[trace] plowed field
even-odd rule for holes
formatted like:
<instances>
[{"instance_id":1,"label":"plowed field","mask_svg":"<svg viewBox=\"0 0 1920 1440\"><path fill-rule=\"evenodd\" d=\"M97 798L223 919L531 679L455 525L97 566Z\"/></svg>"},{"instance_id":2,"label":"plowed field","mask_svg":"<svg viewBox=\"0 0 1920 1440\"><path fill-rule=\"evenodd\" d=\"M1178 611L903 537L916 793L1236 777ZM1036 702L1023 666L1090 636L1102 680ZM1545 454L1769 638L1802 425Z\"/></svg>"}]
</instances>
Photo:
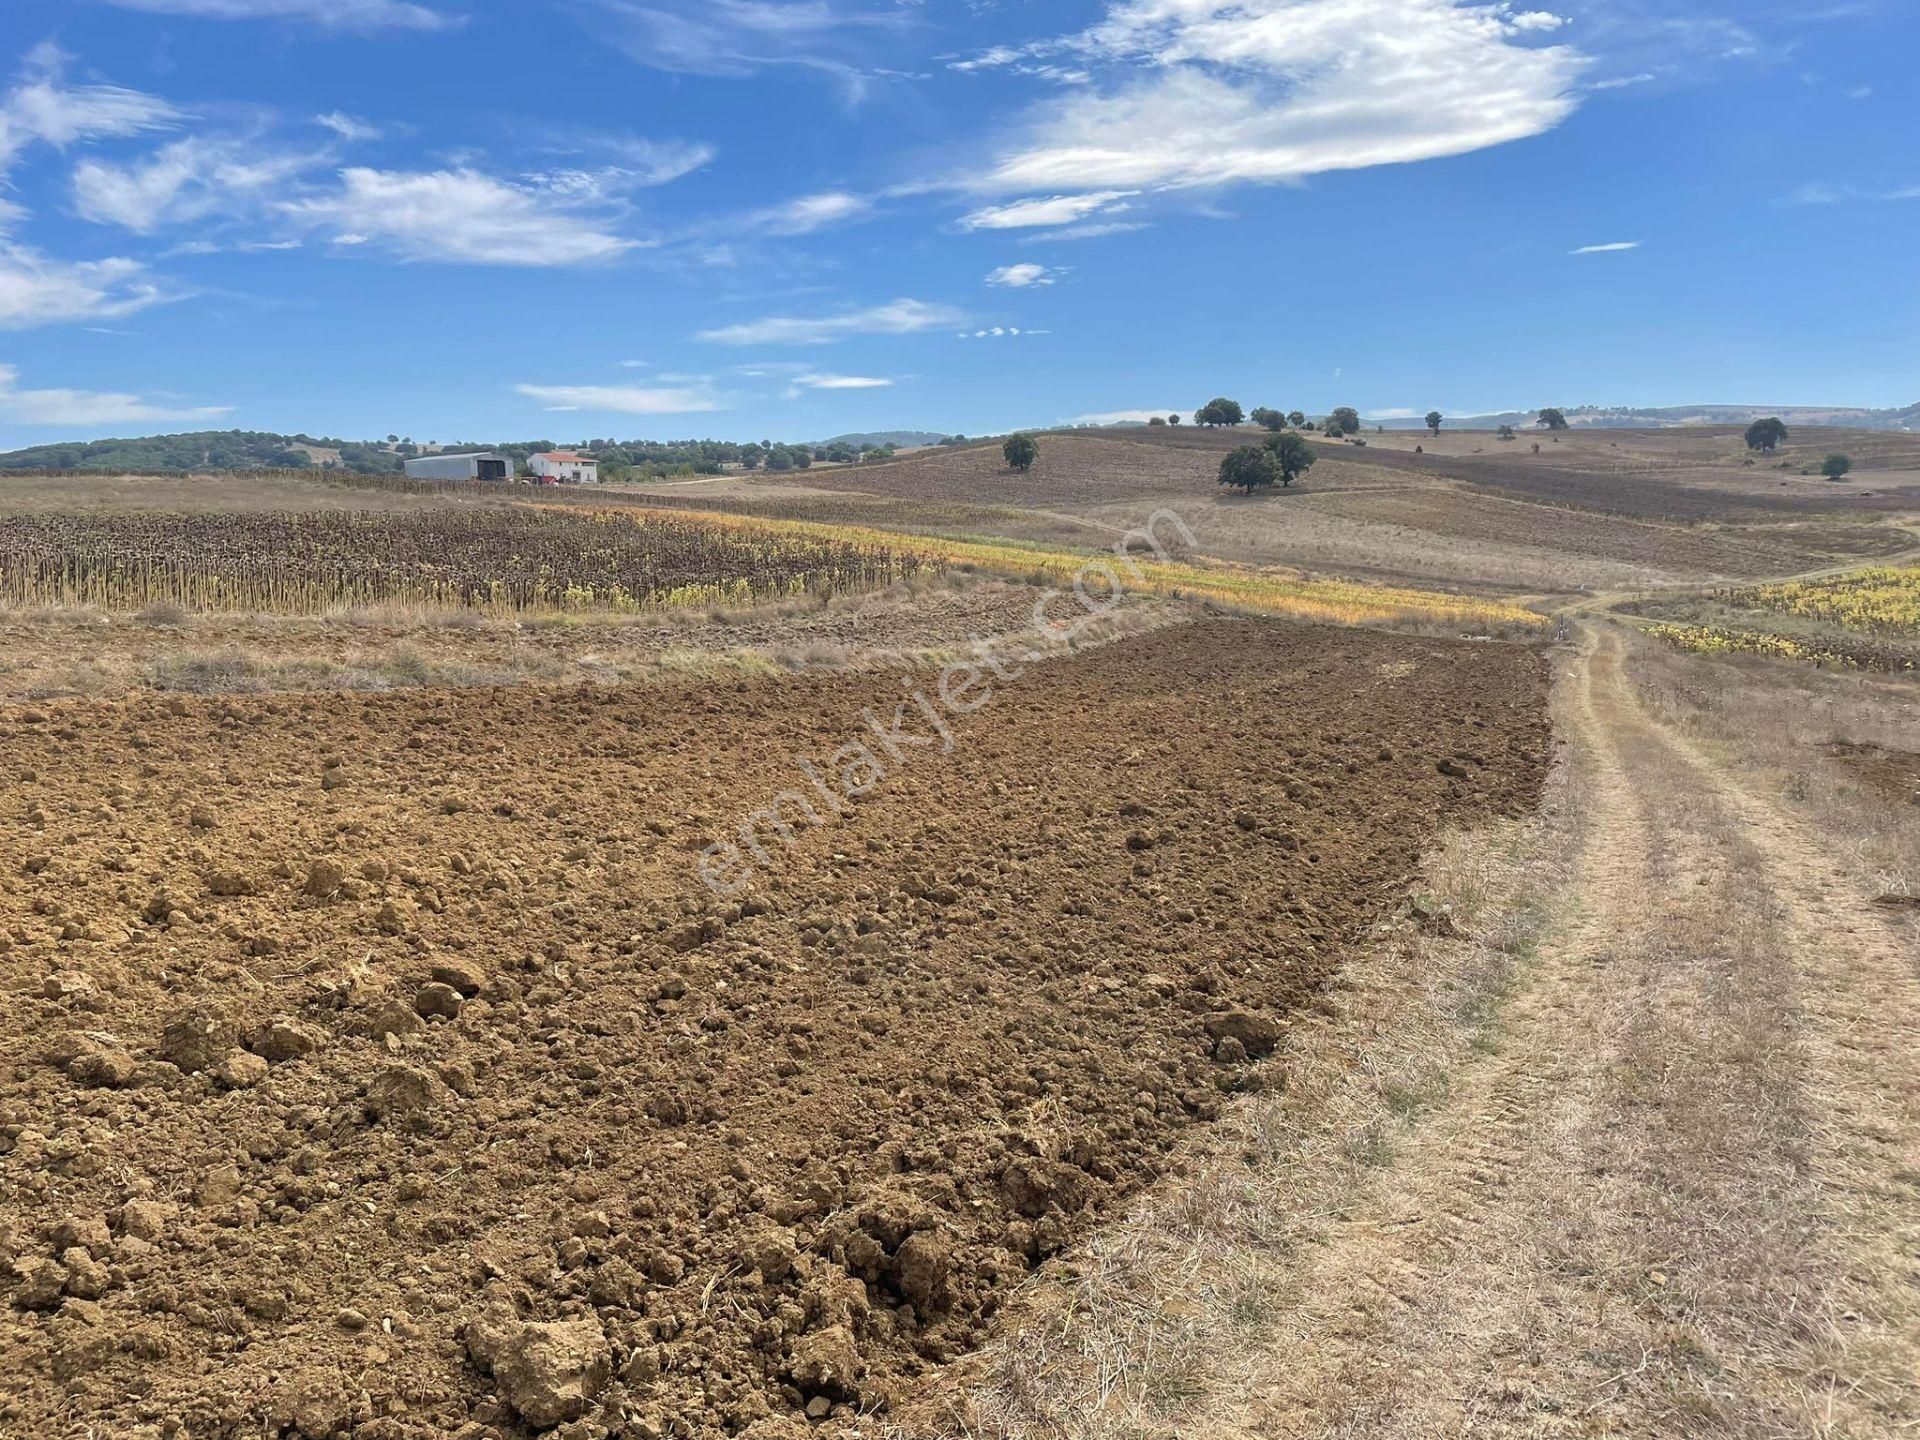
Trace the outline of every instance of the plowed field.
<instances>
[{"instance_id":1,"label":"plowed field","mask_svg":"<svg viewBox=\"0 0 1920 1440\"><path fill-rule=\"evenodd\" d=\"M511 1436L578 1420L574 1435L708 1436L883 1409L922 1373L977 1341L1010 1286L1154 1176L1179 1136L1261 1075L1249 1062L1337 975L1343 945L1392 902L1439 829L1530 805L1546 762L1545 661L1530 650L1221 619L1033 664L954 728L954 751L909 743L883 786L768 860L744 895L717 898L695 876L698 852L853 739L882 747L863 710L895 723L899 675L846 675L708 686L86 702L0 709L0 970L10 1022L0 1034L0 1349L0 1430L7 1434Z\"/></svg>"}]
</instances>

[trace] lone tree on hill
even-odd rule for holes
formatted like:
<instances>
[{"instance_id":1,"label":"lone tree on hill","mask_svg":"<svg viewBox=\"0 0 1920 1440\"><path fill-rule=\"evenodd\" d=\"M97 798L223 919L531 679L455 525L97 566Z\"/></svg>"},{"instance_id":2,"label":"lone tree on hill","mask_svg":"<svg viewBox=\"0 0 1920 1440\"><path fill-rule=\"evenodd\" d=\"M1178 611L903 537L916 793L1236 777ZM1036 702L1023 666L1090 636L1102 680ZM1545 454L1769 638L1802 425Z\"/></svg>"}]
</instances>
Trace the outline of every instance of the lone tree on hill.
<instances>
[{"instance_id":1,"label":"lone tree on hill","mask_svg":"<svg viewBox=\"0 0 1920 1440\"><path fill-rule=\"evenodd\" d=\"M1550 407L1538 411L1536 424L1553 431L1565 431L1571 427L1560 409Z\"/></svg>"},{"instance_id":2,"label":"lone tree on hill","mask_svg":"<svg viewBox=\"0 0 1920 1440\"><path fill-rule=\"evenodd\" d=\"M1176 426L1182 423L1180 415L1176 413L1168 415L1167 423L1172 426Z\"/></svg>"},{"instance_id":3,"label":"lone tree on hill","mask_svg":"<svg viewBox=\"0 0 1920 1440\"><path fill-rule=\"evenodd\" d=\"M1286 425L1286 417L1283 413L1269 407L1257 407L1250 412L1249 418L1255 424L1270 431L1278 431Z\"/></svg>"},{"instance_id":4,"label":"lone tree on hill","mask_svg":"<svg viewBox=\"0 0 1920 1440\"><path fill-rule=\"evenodd\" d=\"M1516 438L1514 427L1510 424L1503 423L1498 427L1497 438L1504 441L1510 441Z\"/></svg>"},{"instance_id":5,"label":"lone tree on hill","mask_svg":"<svg viewBox=\"0 0 1920 1440\"><path fill-rule=\"evenodd\" d=\"M1037 459L1039 448L1033 436L1023 431L1010 436L1003 444L1003 454L1009 466L1022 473L1028 472Z\"/></svg>"},{"instance_id":6,"label":"lone tree on hill","mask_svg":"<svg viewBox=\"0 0 1920 1440\"><path fill-rule=\"evenodd\" d=\"M1837 481L1844 477L1852 468L1850 458L1844 454L1834 453L1827 456L1822 463L1821 472L1827 479Z\"/></svg>"},{"instance_id":7,"label":"lone tree on hill","mask_svg":"<svg viewBox=\"0 0 1920 1440\"><path fill-rule=\"evenodd\" d=\"M1156 415L1149 418L1147 424L1151 427L1165 427L1168 421L1160 416Z\"/></svg>"},{"instance_id":8,"label":"lone tree on hill","mask_svg":"<svg viewBox=\"0 0 1920 1440\"><path fill-rule=\"evenodd\" d=\"M1210 426L1238 426L1246 418L1239 402L1222 397L1216 397L1195 413L1195 423Z\"/></svg>"},{"instance_id":9,"label":"lone tree on hill","mask_svg":"<svg viewBox=\"0 0 1920 1440\"><path fill-rule=\"evenodd\" d=\"M1220 462L1219 484L1244 489L1249 496L1257 489L1273 486L1281 477L1280 467L1269 450L1261 446L1246 445L1234 449Z\"/></svg>"},{"instance_id":10,"label":"lone tree on hill","mask_svg":"<svg viewBox=\"0 0 1920 1440\"><path fill-rule=\"evenodd\" d=\"M1444 417L1438 410L1430 410L1424 418L1427 426L1433 436L1437 437L1440 431Z\"/></svg>"},{"instance_id":11,"label":"lone tree on hill","mask_svg":"<svg viewBox=\"0 0 1920 1440\"><path fill-rule=\"evenodd\" d=\"M1344 406L1335 408L1328 417L1323 428L1327 433L1337 435L1359 434L1361 426L1360 416L1353 407Z\"/></svg>"},{"instance_id":12,"label":"lone tree on hill","mask_svg":"<svg viewBox=\"0 0 1920 1440\"><path fill-rule=\"evenodd\" d=\"M1751 451L1773 452L1779 444L1788 438L1788 429L1778 417L1766 417L1754 420L1747 429L1744 437L1746 445Z\"/></svg>"},{"instance_id":13,"label":"lone tree on hill","mask_svg":"<svg viewBox=\"0 0 1920 1440\"><path fill-rule=\"evenodd\" d=\"M1316 456L1310 444L1297 433L1288 431L1271 435L1264 441L1264 447L1273 460L1280 473L1280 484L1290 486L1294 479L1303 474L1315 463Z\"/></svg>"}]
</instances>

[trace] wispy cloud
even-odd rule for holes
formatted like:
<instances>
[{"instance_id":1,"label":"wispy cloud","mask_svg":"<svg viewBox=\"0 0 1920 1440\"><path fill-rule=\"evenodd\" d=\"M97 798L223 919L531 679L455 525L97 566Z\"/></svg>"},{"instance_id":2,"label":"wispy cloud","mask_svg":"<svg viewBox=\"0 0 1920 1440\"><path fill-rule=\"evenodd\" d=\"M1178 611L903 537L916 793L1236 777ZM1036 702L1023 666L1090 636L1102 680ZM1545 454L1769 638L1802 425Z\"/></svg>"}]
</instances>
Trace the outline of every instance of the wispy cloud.
<instances>
[{"instance_id":1,"label":"wispy cloud","mask_svg":"<svg viewBox=\"0 0 1920 1440\"><path fill-rule=\"evenodd\" d=\"M1114 213L1128 209L1126 201L1139 192L1128 191L1101 191L1085 194L1063 194L1031 198L976 210L961 218L961 225L968 229L1008 229L1049 227L1070 224L1092 214Z\"/></svg>"},{"instance_id":2,"label":"wispy cloud","mask_svg":"<svg viewBox=\"0 0 1920 1440\"><path fill-rule=\"evenodd\" d=\"M636 63L667 72L741 78L772 67L795 66L817 70L838 80L852 99L863 93L871 73L857 61L863 38L901 30L917 20L909 6L858 7L831 0L592 0L607 39Z\"/></svg>"},{"instance_id":3,"label":"wispy cloud","mask_svg":"<svg viewBox=\"0 0 1920 1440\"><path fill-rule=\"evenodd\" d=\"M165 15L226 20L295 20L331 29L366 30L398 28L422 30L440 29L458 23L457 18L406 0L106 0L119 8Z\"/></svg>"},{"instance_id":4,"label":"wispy cloud","mask_svg":"<svg viewBox=\"0 0 1920 1440\"><path fill-rule=\"evenodd\" d=\"M345 141L352 142L367 141L380 138L383 132L379 126L336 110L313 117L315 123L331 131Z\"/></svg>"},{"instance_id":5,"label":"wispy cloud","mask_svg":"<svg viewBox=\"0 0 1920 1440\"><path fill-rule=\"evenodd\" d=\"M999 154L958 182L967 188L996 192L1092 192L1298 180L1314 174L1457 155L1542 133L1560 123L1578 105L1574 86L1587 60L1570 46L1537 43L1561 18L1550 12L1444 0L1112 0L1103 19L1083 32L992 55L1003 62L1065 56L1095 68L1096 83L1038 104Z\"/></svg>"},{"instance_id":6,"label":"wispy cloud","mask_svg":"<svg viewBox=\"0 0 1920 1440\"><path fill-rule=\"evenodd\" d=\"M891 387L895 382L889 378L831 374L808 373L795 377L791 383L797 388L813 390L860 390Z\"/></svg>"},{"instance_id":7,"label":"wispy cloud","mask_svg":"<svg viewBox=\"0 0 1920 1440\"><path fill-rule=\"evenodd\" d=\"M1805 205L1826 205L1854 201L1894 201L1920 198L1920 185L1889 187L1866 187L1850 184L1835 184L1816 182L1801 186L1788 197L1791 203Z\"/></svg>"},{"instance_id":8,"label":"wispy cloud","mask_svg":"<svg viewBox=\"0 0 1920 1440\"><path fill-rule=\"evenodd\" d=\"M581 195L538 185L510 183L469 169L399 173L355 166L340 172L338 186L330 192L280 204L279 210L294 221L331 230L335 243L356 245L380 242L405 259L516 266L569 266L604 262L634 248L639 242L613 233L608 218L583 204Z\"/></svg>"},{"instance_id":9,"label":"wispy cloud","mask_svg":"<svg viewBox=\"0 0 1920 1440\"><path fill-rule=\"evenodd\" d=\"M1027 288L1054 284L1060 272L1043 265L1029 262L1000 266L984 277L984 283L991 286L1010 288Z\"/></svg>"},{"instance_id":10,"label":"wispy cloud","mask_svg":"<svg viewBox=\"0 0 1920 1440\"><path fill-rule=\"evenodd\" d=\"M863 196L840 191L829 191L796 198L757 212L749 218L748 224L776 235L797 236L870 218L876 212L872 201Z\"/></svg>"},{"instance_id":11,"label":"wispy cloud","mask_svg":"<svg viewBox=\"0 0 1920 1440\"><path fill-rule=\"evenodd\" d=\"M1151 228L1148 223L1136 221L1095 221L1043 232L1025 237L1028 242L1039 243L1088 240L1141 231Z\"/></svg>"},{"instance_id":12,"label":"wispy cloud","mask_svg":"<svg viewBox=\"0 0 1920 1440\"><path fill-rule=\"evenodd\" d=\"M47 256L31 247L0 242L0 329L24 329L47 324L121 317L181 297L152 277L143 264L127 257L85 262L66 262Z\"/></svg>"},{"instance_id":13,"label":"wispy cloud","mask_svg":"<svg viewBox=\"0 0 1920 1440\"><path fill-rule=\"evenodd\" d=\"M956 337L963 340L972 339L986 339L1019 338L1023 336L1038 336L1050 334L1051 330L1037 329L1026 329L1016 326L991 326L977 329L970 332L962 332Z\"/></svg>"},{"instance_id":14,"label":"wispy cloud","mask_svg":"<svg viewBox=\"0 0 1920 1440\"><path fill-rule=\"evenodd\" d=\"M64 76L70 58L54 44L37 45L27 56L17 82L0 101L0 175L26 147L38 142L62 148L86 140L108 137L124 137L171 126L181 118L181 112L164 99L110 84L67 85Z\"/></svg>"},{"instance_id":15,"label":"wispy cloud","mask_svg":"<svg viewBox=\"0 0 1920 1440\"><path fill-rule=\"evenodd\" d=\"M1143 424L1152 419L1165 420L1175 410L1164 408L1156 410L1120 410L1079 415L1059 422L1068 425L1085 425L1102 426L1135 423Z\"/></svg>"},{"instance_id":16,"label":"wispy cloud","mask_svg":"<svg viewBox=\"0 0 1920 1440\"><path fill-rule=\"evenodd\" d=\"M821 317L770 317L702 332L698 338L711 342L732 345L815 345L832 343L859 335L904 335L960 323L964 317L952 307L905 297L882 305Z\"/></svg>"},{"instance_id":17,"label":"wispy cloud","mask_svg":"<svg viewBox=\"0 0 1920 1440\"><path fill-rule=\"evenodd\" d=\"M1585 245L1571 250L1570 254L1579 255L1622 252L1638 249L1643 242L1635 241L1619 241Z\"/></svg>"},{"instance_id":18,"label":"wispy cloud","mask_svg":"<svg viewBox=\"0 0 1920 1440\"><path fill-rule=\"evenodd\" d=\"M139 234L150 234L164 225L234 214L237 208L252 206L325 158L311 153L275 152L244 142L188 138L165 145L144 160L120 164L90 158L77 165L71 178L75 213L95 223L115 224Z\"/></svg>"},{"instance_id":19,"label":"wispy cloud","mask_svg":"<svg viewBox=\"0 0 1920 1440\"><path fill-rule=\"evenodd\" d=\"M135 394L67 389L45 389L25 390L17 388L18 372L15 366L0 364L0 416L19 424L92 426L141 422L215 419L231 412L231 406L180 407L155 403Z\"/></svg>"},{"instance_id":20,"label":"wispy cloud","mask_svg":"<svg viewBox=\"0 0 1920 1440\"><path fill-rule=\"evenodd\" d=\"M589 411L620 414L657 415L712 412L725 408L717 397L700 388L569 385L542 385L521 383L514 388L518 393L554 411Z\"/></svg>"}]
</instances>

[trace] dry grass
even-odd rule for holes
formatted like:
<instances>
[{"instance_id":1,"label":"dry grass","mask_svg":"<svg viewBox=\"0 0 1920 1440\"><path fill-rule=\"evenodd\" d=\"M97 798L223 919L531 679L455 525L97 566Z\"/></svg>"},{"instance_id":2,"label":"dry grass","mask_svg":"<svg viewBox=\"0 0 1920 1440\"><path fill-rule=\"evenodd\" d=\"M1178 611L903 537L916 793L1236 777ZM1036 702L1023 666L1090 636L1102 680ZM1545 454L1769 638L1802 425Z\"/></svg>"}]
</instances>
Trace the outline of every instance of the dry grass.
<instances>
[{"instance_id":1,"label":"dry grass","mask_svg":"<svg viewBox=\"0 0 1920 1440\"><path fill-rule=\"evenodd\" d=\"M1784 797L1809 818L1849 870L1868 877L1883 891L1920 894L1920 796L1895 794L1861 768L1844 763L1834 752L1861 747L1895 756L1920 753L1920 689L1910 681L1864 673L1822 670L1739 655L1708 656L1674 653L1658 645L1635 645L1629 661L1635 686L1657 714L1763 790Z\"/></svg>"},{"instance_id":2,"label":"dry grass","mask_svg":"<svg viewBox=\"0 0 1920 1440\"><path fill-rule=\"evenodd\" d=\"M1298 1018L1268 1069L1266 1088L1230 1109L1197 1149L1173 1159L1167 1176L1131 1213L1036 1281L1011 1312L1006 1338L961 1368L950 1393L909 1428L953 1434L1117 1440L1199 1432L1218 1396L1234 1394L1251 1345L1267 1339L1295 1296L1297 1261L1330 1221L1338 1220L1367 1174L1391 1163L1399 1139L1447 1089L1448 1077L1488 1025L1514 976L1551 921L1550 897L1565 881L1576 805L1567 768L1556 766L1543 819L1450 838L1423 866L1422 888L1325 999L1320 1013Z\"/></svg>"}]
</instances>

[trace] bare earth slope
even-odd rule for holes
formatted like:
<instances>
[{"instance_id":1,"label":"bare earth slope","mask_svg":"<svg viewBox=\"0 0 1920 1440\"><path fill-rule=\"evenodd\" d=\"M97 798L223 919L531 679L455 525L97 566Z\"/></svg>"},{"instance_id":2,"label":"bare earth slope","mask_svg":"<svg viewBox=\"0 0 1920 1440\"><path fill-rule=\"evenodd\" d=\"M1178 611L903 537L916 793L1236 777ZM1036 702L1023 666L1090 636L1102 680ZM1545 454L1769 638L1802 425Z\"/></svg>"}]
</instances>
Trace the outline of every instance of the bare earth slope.
<instances>
[{"instance_id":1,"label":"bare earth slope","mask_svg":"<svg viewBox=\"0 0 1920 1440\"><path fill-rule=\"evenodd\" d=\"M1154 1174L1177 1138L1255 1075L1245 1060L1315 996L1440 827L1529 807L1546 759L1542 661L1529 650L1219 620L1034 665L962 726L952 756L921 748L843 821L804 835L740 902L714 899L692 877L695 852L852 739L904 697L892 674L687 687L58 704L0 710L0 970L10 1022L0 1034L1 1431L172 1435L445 1436L472 1422L514 1435L583 1413L636 1434L719 1435L764 1418L884 1407L906 1381L978 1339L1012 1284Z\"/></svg>"}]
</instances>

